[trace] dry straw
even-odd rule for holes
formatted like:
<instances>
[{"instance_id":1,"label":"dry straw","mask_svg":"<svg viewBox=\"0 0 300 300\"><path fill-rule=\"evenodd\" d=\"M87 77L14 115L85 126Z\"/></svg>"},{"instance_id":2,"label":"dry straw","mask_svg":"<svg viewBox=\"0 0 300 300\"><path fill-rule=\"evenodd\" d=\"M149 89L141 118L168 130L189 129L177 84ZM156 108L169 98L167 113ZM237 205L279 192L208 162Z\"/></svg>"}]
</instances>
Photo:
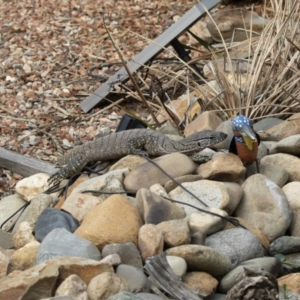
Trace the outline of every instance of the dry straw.
<instances>
[{"instance_id":1,"label":"dry straw","mask_svg":"<svg viewBox=\"0 0 300 300\"><path fill-rule=\"evenodd\" d=\"M146 97L152 115L157 113L163 109L167 110L170 116L177 125L187 123L179 117L171 101L177 99L174 92L170 96L165 93L171 87L181 87L182 92L187 94L187 106L189 111L195 99L189 96L191 92L197 95L202 112L207 110L216 112L223 120L230 119L238 113L243 114L254 120L270 116L285 118L300 111L299 101L300 97L300 28L299 24L300 14L300 1L265 0L264 9L264 15L270 20L258 37L251 29L246 31L248 39L242 42L232 43L227 43L223 40L222 44L217 49L207 48L200 52L199 57L194 59L191 63L207 64L211 67L212 75L209 79L204 80L205 84L201 85L195 80L195 71L186 63L176 56L170 47L166 48L160 45L168 56L175 58L182 63L179 67L168 68L158 63L150 66L144 65L143 71L153 75L146 78L139 73L133 74L138 82L144 83L138 87L139 91L134 88L130 88L130 84L123 87L126 94L124 98L133 97L137 100L146 101L140 97ZM153 42L140 35L130 32L150 43ZM159 84L153 86L153 77ZM207 11L208 16L212 19L211 14ZM185 118L190 114L184 113Z\"/></svg>"}]
</instances>

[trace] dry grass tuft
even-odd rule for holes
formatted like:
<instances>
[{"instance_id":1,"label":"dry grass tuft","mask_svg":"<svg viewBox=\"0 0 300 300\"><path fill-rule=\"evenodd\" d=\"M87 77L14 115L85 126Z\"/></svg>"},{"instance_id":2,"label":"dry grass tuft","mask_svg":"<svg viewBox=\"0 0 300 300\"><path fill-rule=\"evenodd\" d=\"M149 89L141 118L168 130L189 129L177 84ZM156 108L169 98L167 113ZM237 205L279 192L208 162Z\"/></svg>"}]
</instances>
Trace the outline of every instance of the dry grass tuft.
<instances>
[{"instance_id":1,"label":"dry grass tuft","mask_svg":"<svg viewBox=\"0 0 300 300\"><path fill-rule=\"evenodd\" d=\"M268 116L286 118L292 114L300 111L299 101L300 97L300 31L299 27L300 11L300 1L268 0L264 8L269 15L270 20L260 35L254 34L250 29L247 33L249 38L242 42L226 44L224 40L220 48L207 48L199 51L199 57L192 61L201 64L207 64L211 70L213 76L206 80L204 85L200 85L195 78L195 71L187 64L178 58L171 47L164 48L164 56L172 57L181 62L179 66L175 64L168 66L158 62L143 66L143 71L135 74L136 81L140 83L139 92L129 84L121 85L126 94L125 98L132 97L141 101L141 93L146 98L152 113L158 113L163 107L179 127L191 121L194 116L188 115L196 98L199 103L202 111L216 111L223 120L230 119L239 113L244 115L255 121ZM171 101L176 99L185 92L187 96L187 111L181 119L174 108ZM148 42L154 42L136 34L138 38Z\"/></svg>"},{"instance_id":2,"label":"dry grass tuft","mask_svg":"<svg viewBox=\"0 0 300 300\"><path fill-rule=\"evenodd\" d=\"M229 47L224 42L224 51L225 55L221 57L225 63L220 63L220 55L213 54L213 68L217 87L219 91L224 91L221 95L215 98L206 109L222 112L222 117L230 118L238 113L243 114L254 120L269 116L286 118L290 115L300 111L299 101L300 99L300 73L299 69L300 59L300 32L299 28L300 10L300 1L270 0L271 8L273 12L273 17L263 31L259 38L252 38L251 33L248 40L236 45ZM235 54L239 48L244 47L245 43L249 44L245 57L236 57ZM207 104L205 100L202 103Z\"/></svg>"}]
</instances>

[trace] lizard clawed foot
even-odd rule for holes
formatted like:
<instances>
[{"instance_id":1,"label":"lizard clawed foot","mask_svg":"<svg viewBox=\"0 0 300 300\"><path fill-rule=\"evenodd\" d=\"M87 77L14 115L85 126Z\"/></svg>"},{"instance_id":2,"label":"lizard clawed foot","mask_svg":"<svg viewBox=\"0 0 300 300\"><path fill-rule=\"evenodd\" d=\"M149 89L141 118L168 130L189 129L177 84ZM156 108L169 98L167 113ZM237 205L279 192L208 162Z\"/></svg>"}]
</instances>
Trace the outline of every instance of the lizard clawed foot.
<instances>
[{"instance_id":1,"label":"lizard clawed foot","mask_svg":"<svg viewBox=\"0 0 300 300\"><path fill-rule=\"evenodd\" d=\"M131 151L131 154L138 155L144 157L149 157L149 154L145 151L138 149L133 149L135 150Z\"/></svg>"},{"instance_id":2,"label":"lizard clawed foot","mask_svg":"<svg viewBox=\"0 0 300 300\"><path fill-rule=\"evenodd\" d=\"M58 185L61 181L62 180L64 179L58 171L57 173L55 173L49 177L47 181L48 181L49 186L53 186Z\"/></svg>"}]
</instances>

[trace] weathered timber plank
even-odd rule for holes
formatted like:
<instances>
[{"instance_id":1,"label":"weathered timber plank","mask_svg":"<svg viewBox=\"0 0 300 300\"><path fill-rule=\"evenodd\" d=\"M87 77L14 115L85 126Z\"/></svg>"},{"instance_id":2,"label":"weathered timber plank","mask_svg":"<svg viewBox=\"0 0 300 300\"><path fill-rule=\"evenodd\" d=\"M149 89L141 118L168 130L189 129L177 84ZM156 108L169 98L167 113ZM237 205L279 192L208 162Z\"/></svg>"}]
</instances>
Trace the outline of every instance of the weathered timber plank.
<instances>
[{"instance_id":1,"label":"weathered timber plank","mask_svg":"<svg viewBox=\"0 0 300 300\"><path fill-rule=\"evenodd\" d=\"M37 159L22 155L4 148L0 147L0 167L11 170L11 171L21 175L25 177L38 173L44 173L53 174L57 170L54 164L51 164Z\"/></svg>"},{"instance_id":2,"label":"weathered timber plank","mask_svg":"<svg viewBox=\"0 0 300 300\"><path fill-rule=\"evenodd\" d=\"M203 16L206 15L205 6L208 11L218 4L222 0L203 0L197 4L187 12L177 21L173 24L131 60L127 65L131 73L135 72L153 57L154 57L165 49L162 47L167 47L173 39L177 38L180 35L195 23ZM80 105L81 109L85 112L87 112L97 105L101 100L105 99L110 92L113 84L117 82L126 82L128 79L128 75L124 67L112 76L104 83L94 92L85 99Z\"/></svg>"}]
</instances>

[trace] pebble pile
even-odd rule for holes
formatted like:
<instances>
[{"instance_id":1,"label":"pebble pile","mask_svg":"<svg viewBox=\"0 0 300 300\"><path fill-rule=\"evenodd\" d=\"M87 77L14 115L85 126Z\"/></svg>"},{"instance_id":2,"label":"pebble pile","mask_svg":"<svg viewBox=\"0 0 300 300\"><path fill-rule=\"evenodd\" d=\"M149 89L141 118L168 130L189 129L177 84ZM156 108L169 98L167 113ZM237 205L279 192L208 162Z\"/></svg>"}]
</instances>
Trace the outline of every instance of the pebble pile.
<instances>
[{"instance_id":1,"label":"pebble pile","mask_svg":"<svg viewBox=\"0 0 300 300\"><path fill-rule=\"evenodd\" d=\"M255 166L245 168L236 155L222 151L216 152L206 148L204 152L212 157L209 162L197 166L187 155L176 153L154 159L168 173L195 195L196 199L167 177L155 166L141 157L129 155L116 162L104 175L91 177L82 174L68 191L66 199L58 198L57 194L46 194L48 174L37 174L19 181L16 187L16 193L0 200L0 223L5 222L11 215L25 204L30 202L18 219L12 231L8 231L14 220L5 223L0 233L0 299L45 299L70 300L123 299L150 300L169 299L168 295L158 294L143 267L147 258L164 253L172 270L187 287L197 293L200 299L240 299L251 290L257 299L300 299L299 279L300 271L300 114L296 114L285 121L274 118L265 118L254 125L254 129L279 137L279 141L261 142L259 149L260 173L255 173ZM198 120L200 130L209 129L226 132L229 137L217 147L225 150L232 136L231 121L220 122L209 128L205 128L213 113L201 114ZM225 219L230 216L243 225L236 227ZM268 297L261 294L265 290L269 291ZM83 193L87 190L102 191ZM215 213L209 214L196 208ZM172 202L164 197L178 201Z\"/></svg>"}]
</instances>

